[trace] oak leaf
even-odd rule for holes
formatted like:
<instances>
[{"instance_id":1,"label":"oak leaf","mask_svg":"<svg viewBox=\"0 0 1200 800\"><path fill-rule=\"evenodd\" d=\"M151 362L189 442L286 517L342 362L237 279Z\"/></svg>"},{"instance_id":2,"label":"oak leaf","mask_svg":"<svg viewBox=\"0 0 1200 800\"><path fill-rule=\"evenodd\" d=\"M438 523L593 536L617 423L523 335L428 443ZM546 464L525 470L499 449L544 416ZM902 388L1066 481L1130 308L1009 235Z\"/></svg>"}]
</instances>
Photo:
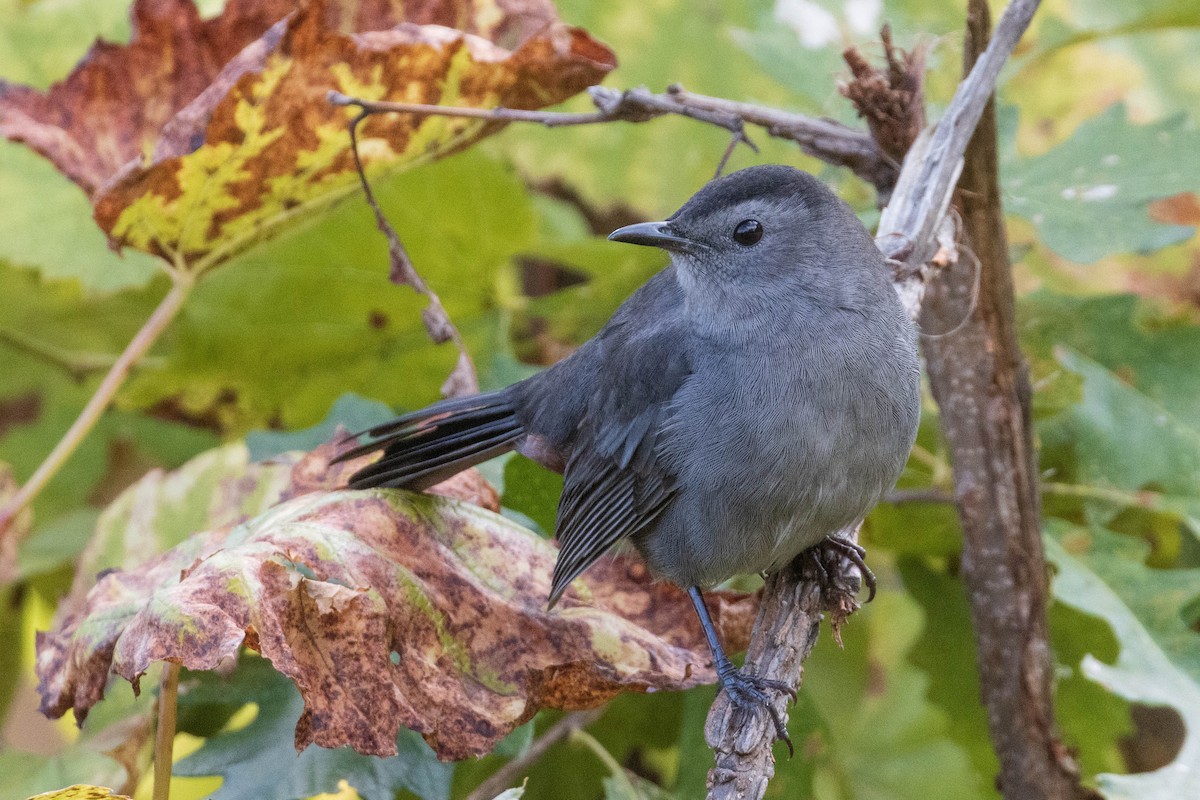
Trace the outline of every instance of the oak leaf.
<instances>
[{"instance_id":1,"label":"oak leaf","mask_svg":"<svg viewBox=\"0 0 1200 800\"><path fill-rule=\"evenodd\" d=\"M35 148L90 196L96 220L115 246L132 246L202 273L286 224L358 188L346 130L355 110L329 105L329 90L376 100L401 100L487 107L535 108L559 102L598 81L616 65L612 53L581 30L560 23L549 0L437 0L415 4L350 0L230 0L221 16L203 21L191 0L137 0L133 8L133 38L127 46L98 42L71 75L45 92L0 81L0 134ZM402 169L458 151L501 127L490 121L390 115L367 120L360 132L361 152L368 169Z\"/></svg>"},{"instance_id":2,"label":"oak leaf","mask_svg":"<svg viewBox=\"0 0 1200 800\"><path fill-rule=\"evenodd\" d=\"M58 618L52 631L39 634L37 667L43 712L55 717L72 708L80 720L103 695L110 671L137 684L153 661L171 661L198 670L233 665L243 644L259 652L298 685L306 707L296 730L296 745L351 746L362 753L392 755L399 725L420 732L443 760L480 755L542 708L577 709L598 706L620 692L682 689L715 681L706 645L685 593L668 584L655 582L638 560L621 555L603 561L576 582L553 612L546 609L555 545L495 513L462 500L393 490L333 491L358 464L327 465L335 449L325 446L295 462L282 503L246 521L192 536L166 552L131 569L108 572L87 594L83 604ZM757 598L731 593L711 593L712 610L731 649L746 646ZM477 477L438 490L480 498Z\"/></svg>"}]
</instances>

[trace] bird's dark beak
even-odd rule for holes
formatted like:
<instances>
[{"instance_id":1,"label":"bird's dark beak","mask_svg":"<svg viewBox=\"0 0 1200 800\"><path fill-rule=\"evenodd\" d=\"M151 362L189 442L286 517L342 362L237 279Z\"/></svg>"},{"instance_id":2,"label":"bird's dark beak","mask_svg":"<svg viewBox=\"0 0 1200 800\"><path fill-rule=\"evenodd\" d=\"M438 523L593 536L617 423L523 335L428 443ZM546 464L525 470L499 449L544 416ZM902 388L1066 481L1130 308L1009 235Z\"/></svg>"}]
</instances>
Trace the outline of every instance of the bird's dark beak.
<instances>
[{"instance_id":1,"label":"bird's dark beak","mask_svg":"<svg viewBox=\"0 0 1200 800\"><path fill-rule=\"evenodd\" d=\"M642 245L659 247L671 251L680 251L695 247L696 243L692 240L676 234L671 228L669 222L647 222L625 226L609 234L608 239L614 241Z\"/></svg>"}]
</instances>

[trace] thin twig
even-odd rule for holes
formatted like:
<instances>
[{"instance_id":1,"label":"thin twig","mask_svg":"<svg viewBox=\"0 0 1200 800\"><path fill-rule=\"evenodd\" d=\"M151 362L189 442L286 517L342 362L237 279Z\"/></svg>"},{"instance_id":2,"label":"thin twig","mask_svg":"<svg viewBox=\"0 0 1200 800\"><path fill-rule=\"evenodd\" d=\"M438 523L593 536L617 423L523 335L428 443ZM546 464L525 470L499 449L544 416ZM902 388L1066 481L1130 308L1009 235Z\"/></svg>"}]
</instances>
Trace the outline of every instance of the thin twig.
<instances>
[{"instance_id":1,"label":"thin twig","mask_svg":"<svg viewBox=\"0 0 1200 800\"><path fill-rule=\"evenodd\" d=\"M173 767L173 747L176 730L176 718L180 664L167 662L164 668L160 690L154 752L154 767L153 800L168 800Z\"/></svg>"},{"instance_id":2,"label":"thin twig","mask_svg":"<svg viewBox=\"0 0 1200 800\"><path fill-rule=\"evenodd\" d=\"M357 107L368 113L404 113L468 118L504 122L532 122L551 127L575 126L614 122L643 123L667 114L679 115L722 128L743 137L746 124L763 128L770 136L795 142L804 152L833 164L849 168L883 192L891 191L898 169L895 162L882 153L869 134L834 121L689 92L674 84L664 94L655 94L643 88L617 90L595 85L588 90L597 112L576 113L498 108L488 109L374 101L351 97L332 91L328 93L328 100L336 105Z\"/></svg>"},{"instance_id":3,"label":"thin twig","mask_svg":"<svg viewBox=\"0 0 1200 800\"><path fill-rule=\"evenodd\" d=\"M552 746L599 719L605 710L600 709L572 712L566 715L539 736L524 753L508 762L472 791L464 800L491 800L505 790L517 784L525 772L538 762Z\"/></svg>"},{"instance_id":4,"label":"thin twig","mask_svg":"<svg viewBox=\"0 0 1200 800\"><path fill-rule=\"evenodd\" d=\"M377 226L387 239L391 269L390 278L393 282L407 285L427 298L428 305L422 312L422 321L431 339L438 344L451 340L459 352L456 364L440 389L445 398L473 394L479 391L477 374L465 342L437 295L417 272L399 236L382 211L368 181L359 151L357 133L358 127L372 112L364 107L348 126L353 158L366 201L374 214ZM330 92L330 102L335 102L335 92Z\"/></svg>"},{"instance_id":5,"label":"thin twig","mask_svg":"<svg viewBox=\"0 0 1200 800\"><path fill-rule=\"evenodd\" d=\"M183 270L175 270L172 274L174 281L170 290L114 363L75 421L55 447L30 478L0 511L0 585L14 575L17 543L9 523L45 488L86 437L108 407L131 370L143 357L180 311L194 284L194 280L190 273Z\"/></svg>"}]
</instances>

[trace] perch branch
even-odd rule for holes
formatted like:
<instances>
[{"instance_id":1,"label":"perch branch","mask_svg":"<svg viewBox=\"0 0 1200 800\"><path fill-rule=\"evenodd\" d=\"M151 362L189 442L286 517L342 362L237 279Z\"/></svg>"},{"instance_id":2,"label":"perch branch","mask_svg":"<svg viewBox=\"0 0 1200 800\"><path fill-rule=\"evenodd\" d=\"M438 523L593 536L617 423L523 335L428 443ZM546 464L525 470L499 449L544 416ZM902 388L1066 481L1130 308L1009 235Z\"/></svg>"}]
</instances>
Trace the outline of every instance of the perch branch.
<instances>
[{"instance_id":1,"label":"perch branch","mask_svg":"<svg viewBox=\"0 0 1200 800\"><path fill-rule=\"evenodd\" d=\"M916 315L921 305L925 277L937 257L953 262L954 226L946 214L968 142L992 94L999 71L1035 13L1039 0L1013 0L1002 15L996 34L957 91L944 116L932 132L921 135L906 157L890 203L882 215L877 241L882 252L897 263L896 289L910 314ZM821 614L818 588L793 568L768 580L744 666L749 671L799 683L802 663L815 640ZM709 714L705 735L716 756L716 765L709 773L709 800L760 800L769 780L774 774L773 733L767 725L736 719L722 693ZM786 713L782 697L776 709Z\"/></svg>"}]
</instances>

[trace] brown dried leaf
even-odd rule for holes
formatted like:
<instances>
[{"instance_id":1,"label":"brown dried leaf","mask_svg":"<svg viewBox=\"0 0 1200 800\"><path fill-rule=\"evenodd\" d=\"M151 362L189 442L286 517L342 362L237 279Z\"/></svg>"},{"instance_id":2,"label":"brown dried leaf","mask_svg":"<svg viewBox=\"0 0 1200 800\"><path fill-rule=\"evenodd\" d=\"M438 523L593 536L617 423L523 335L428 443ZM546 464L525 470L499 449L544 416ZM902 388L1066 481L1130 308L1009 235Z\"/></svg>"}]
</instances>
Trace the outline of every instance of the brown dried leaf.
<instances>
[{"instance_id":1,"label":"brown dried leaf","mask_svg":"<svg viewBox=\"0 0 1200 800\"><path fill-rule=\"evenodd\" d=\"M103 695L110 670L135 683L153 661L173 661L198 670L232 664L243 644L257 650L297 684L307 705L295 734L297 745L350 746L364 753L392 754L399 725L419 731L443 759L456 759L488 752L498 740L543 708L577 709L598 706L619 692L680 689L715 680L706 646L686 595L671 585L654 582L639 561L622 556L604 561L575 583L554 612L544 609L556 550L553 544L495 514L460 501L390 490L320 492L321 485L339 485L354 463L327 467L335 448L326 446L300 460L293 469L295 496L246 523L197 535L142 566L105 575L87 596L86 605L38 637L38 669L43 712L56 717L72 707L80 720ZM729 644L741 647L748 638L756 598L714 592L712 609ZM460 479L466 485L442 490L480 492L475 479Z\"/></svg>"},{"instance_id":2,"label":"brown dried leaf","mask_svg":"<svg viewBox=\"0 0 1200 800\"><path fill-rule=\"evenodd\" d=\"M134 37L128 46L99 42L69 77L45 93L0 81L0 135L30 144L91 196L97 220L116 246L130 246L199 268L211 267L303 213L354 190L356 182L348 147L347 125L355 110L331 106L325 97L330 89L371 99L535 108L561 101L598 80L616 65L611 52L582 31L559 23L549 0L436 0L415 4L384 0L231 0L218 18L201 21L191 0L137 0L134 6ZM403 168L462 149L501 126L483 121L391 116L367 120L360 130L362 154L368 167Z\"/></svg>"}]
</instances>

